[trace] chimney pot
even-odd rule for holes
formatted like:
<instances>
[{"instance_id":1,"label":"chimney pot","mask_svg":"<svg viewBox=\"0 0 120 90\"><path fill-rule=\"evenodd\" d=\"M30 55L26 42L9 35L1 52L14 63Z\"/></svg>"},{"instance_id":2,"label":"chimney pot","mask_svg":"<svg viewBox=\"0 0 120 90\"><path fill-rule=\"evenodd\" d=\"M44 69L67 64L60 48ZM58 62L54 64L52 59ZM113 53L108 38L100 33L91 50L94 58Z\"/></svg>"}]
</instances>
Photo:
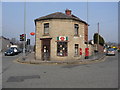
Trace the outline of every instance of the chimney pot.
<instances>
[{"instance_id":1,"label":"chimney pot","mask_svg":"<svg viewBox=\"0 0 120 90\"><path fill-rule=\"evenodd\" d=\"M72 11L68 9L65 10L66 15L69 15L70 16Z\"/></svg>"}]
</instances>

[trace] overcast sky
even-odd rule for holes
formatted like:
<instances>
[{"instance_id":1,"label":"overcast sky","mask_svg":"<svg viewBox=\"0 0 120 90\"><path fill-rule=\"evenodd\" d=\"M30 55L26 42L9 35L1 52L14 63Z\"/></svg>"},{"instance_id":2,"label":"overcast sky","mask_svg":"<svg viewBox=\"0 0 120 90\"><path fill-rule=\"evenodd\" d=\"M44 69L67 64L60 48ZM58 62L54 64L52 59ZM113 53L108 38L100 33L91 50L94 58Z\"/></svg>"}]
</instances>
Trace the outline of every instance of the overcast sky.
<instances>
[{"instance_id":1,"label":"overcast sky","mask_svg":"<svg viewBox=\"0 0 120 90\"><path fill-rule=\"evenodd\" d=\"M118 3L116 2L89 2L88 5L88 22L90 26L89 27L89 40L93 39L94 32L95 33L96 33L98 28L97 29L97 24L99 21L100 27L100 35L104 37L105 41L107 42L111 41L112 42L118 42ZM34 19L43 16L53 13L58 12L63 12L64 14L65 9L69 9L72 10L72 14L76 15L78 17L83 20L87 22L87 2L49 2L27 2L26 5L26 29L27 37L31 39L32 40L32 44L34 44L34 36L30 36L29 32L35 32L35 28ZM3 2L2 5L2 35L8 38L15 38L19 40L19 35L23 33L24 31L24 2Z\"/></svg>"}]
</instances>

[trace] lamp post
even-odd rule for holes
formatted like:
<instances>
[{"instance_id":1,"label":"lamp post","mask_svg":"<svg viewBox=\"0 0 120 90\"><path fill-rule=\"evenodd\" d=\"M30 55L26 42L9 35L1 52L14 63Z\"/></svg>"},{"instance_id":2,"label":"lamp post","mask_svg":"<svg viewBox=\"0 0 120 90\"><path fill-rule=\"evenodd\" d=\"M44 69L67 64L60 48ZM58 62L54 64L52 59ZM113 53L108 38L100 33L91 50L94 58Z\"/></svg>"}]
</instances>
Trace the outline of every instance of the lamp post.
<instances>
[{"instance_id":1,"label":"lamp post","mask_svg":"<svg viewBox=\"0 0 120 90\"><path fill-rule=\"evenodd\" d=\"M99 50L99 21L98 23L98 38L97 47L98 52Z\"/></svg>"},{"instance_id":2,"label":"lamp post","mask_svg":"<svg viewBox=\"0 0 120 90\"><path fill-rule=\"evenodd\" d=\"M25 46L26 42L26 2L25 0L24 7L24 33L25 37L23 43L23 60L25 60L25 48L26 44Z\"/></svg>"}]
</instances>

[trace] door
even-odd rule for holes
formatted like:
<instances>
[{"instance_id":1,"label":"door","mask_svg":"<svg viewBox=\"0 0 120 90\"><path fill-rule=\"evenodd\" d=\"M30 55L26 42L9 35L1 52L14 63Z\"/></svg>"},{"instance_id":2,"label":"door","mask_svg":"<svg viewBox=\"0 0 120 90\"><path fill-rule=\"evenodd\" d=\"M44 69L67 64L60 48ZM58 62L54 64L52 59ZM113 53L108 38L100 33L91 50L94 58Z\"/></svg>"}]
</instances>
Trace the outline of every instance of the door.
<instances>
[{"instance_id":1,"label":"door","mask_svg":"<svg viewBox=\"0 0 120 90\"><path fill-rule=\"evenodd\" d=\"M42 39L42 60L50 60L50 43L51 39Z\"/></svg>"}]
</instances>

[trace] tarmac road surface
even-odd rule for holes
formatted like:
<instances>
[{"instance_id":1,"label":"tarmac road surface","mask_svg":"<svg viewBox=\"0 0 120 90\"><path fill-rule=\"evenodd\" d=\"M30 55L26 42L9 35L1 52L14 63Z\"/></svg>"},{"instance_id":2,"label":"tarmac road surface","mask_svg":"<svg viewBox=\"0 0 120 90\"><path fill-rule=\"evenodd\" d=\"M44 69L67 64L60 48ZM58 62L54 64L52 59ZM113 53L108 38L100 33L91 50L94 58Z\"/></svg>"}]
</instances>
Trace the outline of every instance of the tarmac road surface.
<instances>
[{"instance_id":1,"label":"tarmac road surface","mask_svg":"<svg viewBox=\"0 0 120 90\"><path fill-rule=\"evenodd\" d=\"M20 64L13 61L19 57L19 54L18 56L4 57L3 58L3 70L2 75L3 80L2 84L3 88L118 88L118 55L114 56L106 56L102 62L99 62L91 64L85 64L63 65L43 65L25 64Z\"/></svg>"}]
</instances>

